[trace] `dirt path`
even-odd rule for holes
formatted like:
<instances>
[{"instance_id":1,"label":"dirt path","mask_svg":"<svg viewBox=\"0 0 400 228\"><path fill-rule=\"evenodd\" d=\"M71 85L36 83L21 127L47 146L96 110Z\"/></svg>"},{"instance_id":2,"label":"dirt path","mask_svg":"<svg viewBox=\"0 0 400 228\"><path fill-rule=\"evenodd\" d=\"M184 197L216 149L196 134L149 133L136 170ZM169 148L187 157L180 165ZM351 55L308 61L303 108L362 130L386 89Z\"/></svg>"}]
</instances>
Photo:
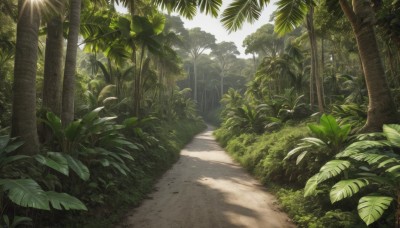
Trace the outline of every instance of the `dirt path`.
<instances>
[{"instance_id":1,"label":"dirt path","mask_svg":"<svg viewBox=\"0 0 400 228\"><path fill-rule=\"evenodd\" d=\"M242 227L256 228L295 227L289 220L287 216L278 209L275 197L265 191L264 187L249 175L228 156L215 141L212 135L211 128L197 136L181 153L181 158L173 168L166 173L156 186L156 191L139 207L132 212L121 227L154 228L214 228L221 227L225 228Z\"/></svg>"}]
</instances>

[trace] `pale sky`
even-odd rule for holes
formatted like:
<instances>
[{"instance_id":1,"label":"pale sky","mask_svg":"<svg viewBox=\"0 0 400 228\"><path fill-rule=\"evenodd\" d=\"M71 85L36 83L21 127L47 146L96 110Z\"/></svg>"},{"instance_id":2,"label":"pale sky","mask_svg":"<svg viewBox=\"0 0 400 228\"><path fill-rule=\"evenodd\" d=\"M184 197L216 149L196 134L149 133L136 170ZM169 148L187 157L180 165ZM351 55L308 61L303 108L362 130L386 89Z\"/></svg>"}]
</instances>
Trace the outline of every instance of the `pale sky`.
<instances>
[{"instance_id":1,"label":"pale sky","mask_svg":"<svg viewBox=\"0 0 400 228\"><path fill-rule=\"evenodd\" d=\"M231 41L235 43L238 48L239 52L241 53L240 58L249 58L252 56L247 56L243 53L245 49L242 46L243 40L249 35L254 32L264 24L269 23L270 17L273 11L277 8L275 5L276 0L271 0L271 2L263 11L258 21L257 21L252 24L244 23L241 29L235 32L229 34L222 25L218 18L214 18L200 13L191 20L188 20L183 17L181 17L184 23L185 28L190 29L190 28L199 27L204 31L213 34L216 38L217 42L227 41L227 42ZM220 12L222 13L225 8L233 1L231 0L223 0L223 4ZM117 6L119 11L124 11L124 10Z\"/></svg>"},{"instance_id":2,"label":"pale sky","mask_svg":"<svg viewBox=\"0 0 400 228\"><path fill-rule=\"evenodd\" d=\"M217 42L227 41L231 41L235 43L238 48L239 52L241 53L240 58L250 58L250 55L246 56L244 53L245 48L242 47L243 40L249 35L254 32L263 25L272 22L269 22L271 14L275 11L277 7L273 4L278 0L272 0L268 7L264 9L258 21L257 21L252 24L244 23L241 29L235 32L229 34L225 29L222 24L219 20L219 18L212 18L211 16L207 16L203 14L199 14L191 20L188 20L183 17L181 17L184 22L185 28L189 28L200 27L202 30L212 34L217 38ZM224 0L221 8L221 12L233 1L231 0Z\"/></svg>"}]
</instances>

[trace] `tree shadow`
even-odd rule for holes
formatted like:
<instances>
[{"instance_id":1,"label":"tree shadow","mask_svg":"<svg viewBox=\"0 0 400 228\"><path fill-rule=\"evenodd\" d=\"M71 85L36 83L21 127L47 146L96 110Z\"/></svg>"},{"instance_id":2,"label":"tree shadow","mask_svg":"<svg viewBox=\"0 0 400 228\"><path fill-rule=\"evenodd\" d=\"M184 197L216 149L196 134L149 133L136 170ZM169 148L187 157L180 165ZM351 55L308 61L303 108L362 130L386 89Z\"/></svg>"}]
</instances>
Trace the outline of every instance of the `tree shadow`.
<instances>
[{"instance_id":1,"label":"tree shadow","mask_svg":"<svg viewBox=\"0 0 400 228\"><path fill-rule=\"evenodd\" d=\"M288 221L286 215L282 214L273 196L265 193L265 187L255 180L241 167L233 162L213 138L212 129L209 125L207 130L195 137L193 141L182 151L180 159L170 170L166 172L155 187L155 190L141 206L132 212L121 227L159 228L208 228L221 227L225 228L254 227L265 227L269 228L282 227L296 227Z\"/></svg>"}]
</instances>

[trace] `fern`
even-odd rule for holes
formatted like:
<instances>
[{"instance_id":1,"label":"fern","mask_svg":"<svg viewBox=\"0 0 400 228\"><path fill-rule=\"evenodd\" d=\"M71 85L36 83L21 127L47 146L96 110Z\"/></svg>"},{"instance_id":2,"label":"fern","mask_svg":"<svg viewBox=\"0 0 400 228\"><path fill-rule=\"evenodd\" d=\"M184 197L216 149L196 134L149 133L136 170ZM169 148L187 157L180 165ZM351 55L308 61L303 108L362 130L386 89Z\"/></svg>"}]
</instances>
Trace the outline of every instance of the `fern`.
<instances>
[{"instance_id":1,"label":"fern","mask_svg":"<svg viewBox=\"0 0 400 228\"><path fill-rule=\"evenodd\" d=\"M393 198L392 197L382 196L365 196L360 199L358 205L357 210L358 208L358 213L362 220L368 225L369 225L376 221L382 216L384 212L390 205L393 200Z\"/></svg>"}]
</instances>

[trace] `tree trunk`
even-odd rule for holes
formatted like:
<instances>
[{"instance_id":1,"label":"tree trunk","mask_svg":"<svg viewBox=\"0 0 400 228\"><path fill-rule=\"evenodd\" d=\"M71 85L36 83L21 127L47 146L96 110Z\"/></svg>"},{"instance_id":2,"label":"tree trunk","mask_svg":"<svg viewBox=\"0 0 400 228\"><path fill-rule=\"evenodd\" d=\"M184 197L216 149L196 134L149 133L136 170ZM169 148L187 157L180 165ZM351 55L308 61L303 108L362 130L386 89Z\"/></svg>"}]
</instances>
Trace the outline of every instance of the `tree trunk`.
<instances>
[{"instance_id":1,"label":"tree trunk","mask_svg":"<svg viewBox=\"0 0 400 228\"><path fill-rule=\"evenodd\" d=\"M36 76L38 53L38 35L40 23L39 9L35 5L33 1L25 0L18 0L18 9L19 13L18 17L15 60L14 71L13 95L12 118L12 122L11 137L19 137L25 143L18 150L18 152L28 154L34 154L38 152L39 146L37 131L36 112Z\"/></svg>"},{"instance_id":2,"label":"tree trunk","mask_svg":"<svg viewBox=\"0 0 400 228\"><path fill-rule=\"evenodd\" d=\"M142 84L143 65L143 60L145 52L145 49L144 44L142 44L140 58L139 66L135 81L136 85L135 91L136 95L135 100L135 106L136 114L135 112L136 117L140 117L140 112L142 96L142 87L141 89L143 82Z\"/></svg>"},{"instance_id":3,"label":"tree trunk","mask_svg":"<svg viewBox=\"0 0 400 228\"><path fill-rule=\"evenodd\" d=\"M398 123L398 117L395 105L392 98L387 82L376 39L375 32L373 27L374 19L374 13L372 8L368 1L353 0L353 10L346 0L340 0L341 7L350 22L356 37L357 42L368 92L369 102L367 121L362 130L363 132L380 131L382 130L382 125L390 123Z\"/></svg>"},{"instance_id":4,"label":"tree trunk","mask_svg":"<svg viewBox=\"0 0 400 228\"><path fill-rule=\"evenodd\" d=\"M53 17L47 24L47 31L46 44L45 55L44 70L43 93L43 107L46 111L50 111L56 114L56 115L60 115L61 111L61 92L63 57L63 44L64 40L63 33L63 19L62 12L64 12L64 6L60 6L59 9L60 10L59 15Z\"/></svg>"},{"instance_id":5,"label":"tree trunk","mask_svg":"<svg viewBox=\"0 0 400 228\"><path fill-rule=\"evenodd\" d=\"M310 41L311 53L311 73L313 77L315 80L317 96L318 106L319 112L323 113L324 111L323 98L320 74L319 75L320 68L319 70L318 49L313 21L314 10L314 6L310 6L309 12L307 16L307 25L308 33Z\"/></svg>"},{"instance_id":6,"label":"tree trunk","mask_svg":"<svg viewBox=\"0 0 400 228\"><path fill-rule=\"evenodd\" d=\"M194 66L194 102L195 100L197 104L198 101L197 100L197 91L198 93L197 88L197 57L195 57L193 62Z\"/></svg>"},{"instance_id":7,"label":"tree trunk","mask_svg":"<svg viewBox=\"0 0 400 228\"><path fill-rule=\"evenodd\" d=\"M223 85L224 81L224 72L221 72L220 88L221 99L222 99L224 92L224 83Z\"/></svg>"},{"instance_id":8,"label":"tree trunk","mask_svg":"<svg viewBox=\"0 0 400 228\"><path fill-rule=\"evenodd\" d=\"M64 77L62 99L62 122L65 127L68 124L73 121L74 117L74 101L75 81L77 53L78 45L78 40L80 25L81 4L81 0L71 0L70 3L69 28L67 49L66 52L66 59L64 73Z\"/></svg>"}]
</instances>

